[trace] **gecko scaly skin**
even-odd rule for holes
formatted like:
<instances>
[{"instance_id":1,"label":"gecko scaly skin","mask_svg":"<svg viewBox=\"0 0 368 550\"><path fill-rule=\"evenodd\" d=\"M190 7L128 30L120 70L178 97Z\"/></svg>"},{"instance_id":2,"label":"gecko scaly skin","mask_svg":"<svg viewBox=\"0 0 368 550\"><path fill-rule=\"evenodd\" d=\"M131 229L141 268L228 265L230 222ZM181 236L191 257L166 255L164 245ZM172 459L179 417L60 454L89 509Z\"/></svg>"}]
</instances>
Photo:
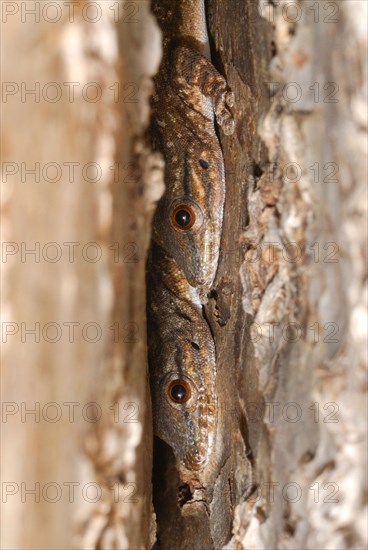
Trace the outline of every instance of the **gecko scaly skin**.
<instances>
[{"instance_id":1,"label":"gecko scaly skin","mask_svg":"<svg viewBox=\"0 0 368 550\"><path fill-rule=\"evenodd\" d=\"M233 103L233 96L228 90L226 81L216 70L205 54L208 50L208 41L205 24L203 0L189 0L176 2L154 2L154 11L163 30L164 54L160 71L155 80L155 91L152 108L157 140L165 159L165 192L157 207L153 222L153 238L173 257L191 285L199 289L202 301L206 302L206 295L212 284L216 273L219 254L225 194L225 178L222 151L215 131L214 117L228 135L233 132L234 122L226 104Z\"/></svg>"},{"instance_id":2,"label":"gecko scaly skin","mask_svg":"<svg viewBox=\"0 0 368 550\"><path fill-rule=\"evenodd\" d=\"M215 446L217 415L215 346L208 324L203 315L203 307L214 280L218 263L225 195L225 177L222 153L215 129L215 119L226 135L234 131L234 122L228 108L234 102L225 80L208 60L209 50L203 0L154 0L152 7L163 32L164 53L160 70L155 79L155 92L152 102L153 119L152 132L154 145L162 152L165 160L165 191L157 206L153 221L153 242L147 276L147 307L150 380L155 434L171 446L177 459L182 478L191 481L198 478L198 473L212 463Z\"/></svg>"},{"instance_id":3,"label":"gecko scaly skin","mask_svg":"<svg viewBox=\"0 0 368 550\"><path fill-rule=\"evenodd\" d=\"M215 438L217 400L215 387L216 373L215 350L211 333L207 324L202 315L202 309L197 290L190 286L173 259L168 256L162 248L154 243L151 253L151 263L148 281L148 300L150 307L149 355L151 366L151 389L153 404L153 415L155 434L172 446L176 456L186 471L196 471L205 466L213 450Z\"/></svg>"}]
</instances>

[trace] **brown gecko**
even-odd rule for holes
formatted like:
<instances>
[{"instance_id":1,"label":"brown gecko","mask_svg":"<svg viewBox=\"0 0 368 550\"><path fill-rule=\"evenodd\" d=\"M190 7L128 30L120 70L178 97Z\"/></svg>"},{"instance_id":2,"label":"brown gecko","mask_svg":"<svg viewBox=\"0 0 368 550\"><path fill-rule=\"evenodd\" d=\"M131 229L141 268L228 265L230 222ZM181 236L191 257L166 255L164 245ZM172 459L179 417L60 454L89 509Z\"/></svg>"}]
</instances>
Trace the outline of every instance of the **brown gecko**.
<instances>
[{"instance_id":1,"label":"brown gecko","mask_svg":"<svg viewBox=\"0 0 368 550\"><path fill-rule=\"evenodd\" d=\"M233 94L228 91L226 80L219 74L206 55L209 51L203 0L154 2L153 9L163 31L164 54L160 70L155 80L155 92L152 104L157 145L163 153L165 160L165 180L166 190L156 209L153 224L153 237L170 255L183 271L189 283L199 289L202 301L206 302L206 295L213 282L217 268L220 244L225 194L225 178L222 152L215 130L215 118L226 134L231 134L234 129L234 121L227 107L233 103Z\"/></svg>"},{"instance_id":2,"label":"brown gecko","mask_svg":"<svg viewBox=\"0 0 368 550\"><path fill-rule=\"evenodd\" d=\"M154 428L155 433L172 447L178 460L183 479L193 478L188 472L196 472L206 466L214 448L216 427L216 410L217 404L215 383L216 377L215 347L209 327L203 317L198 291L189 285L184 275L173 259L157 244L153 244L148 274L149 334L149 356Z\"/></svg>"},{"instance_id":3,"label":"brown gecko","mask_svg":"<svg viewBox=\"0 0 368 550\"><path fill-rule=\"evenodd\" d=\"M155 79L155 93L152 101L153 121L151 134L155 145L163 154L165 161L165 192L157 206L153 222L153 242L147 276L147 304L150 377L155 434L171 446L177 458L182 477L192 484L198 479L198 472L216 463L214 456L217 415L215 346L210 329L203 315L203 307L215 276L218 262L225 195L225 179L222 153L215 129L215 119L226 135L234 131L234 121L228 109L233 103L233 96L228 90L226 82L210 62L203 0L153 0L153 10L163 31L164 54L160 70Z\"/></svg>"}]
</instances>

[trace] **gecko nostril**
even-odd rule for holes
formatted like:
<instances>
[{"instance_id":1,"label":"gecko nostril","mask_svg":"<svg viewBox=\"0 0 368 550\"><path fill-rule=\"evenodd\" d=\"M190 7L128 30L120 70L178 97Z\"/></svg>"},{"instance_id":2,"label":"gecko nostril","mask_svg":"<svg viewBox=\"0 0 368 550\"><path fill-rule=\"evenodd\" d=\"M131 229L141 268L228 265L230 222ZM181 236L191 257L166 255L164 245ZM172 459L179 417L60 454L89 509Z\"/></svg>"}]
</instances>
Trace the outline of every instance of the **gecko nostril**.
<instances>
[{"instance_id":1,"label":"gecko nostril","mask_svg":"<svg viewBox=\"0 0 368 550\"><path fill-rule=\"evenodd\" d=\"M206 170L208 169L210 165L208 161L205 159L199 159L199 163L202 168Z\"/></svg>"}]
</instances>

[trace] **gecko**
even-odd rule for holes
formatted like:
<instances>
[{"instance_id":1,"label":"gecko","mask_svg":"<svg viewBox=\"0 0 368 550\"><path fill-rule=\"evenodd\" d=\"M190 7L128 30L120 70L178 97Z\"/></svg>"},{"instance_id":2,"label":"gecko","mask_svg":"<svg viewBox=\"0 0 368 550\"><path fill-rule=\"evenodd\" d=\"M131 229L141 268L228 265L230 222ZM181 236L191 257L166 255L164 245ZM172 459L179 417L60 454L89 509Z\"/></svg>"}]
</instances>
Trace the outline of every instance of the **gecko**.
<instances>
[{"instance_id":1,"label":"gecko","mask_svg":"<svg viewBox=\"0 0 368 550\"><path fill-rule=\"evenodd\" d=\"M152 100L152 116L151 135L154 148L162 152L165 162L165 191L158 203L153 217L151 254L147 267L147 294L148 350L154 433L170 445L174 452L182 478L192 485L201 479L201 473L215 464L217 413L216 382L216 352L213 337L203 312L217 271L221 238L225 195L225 174L222 152L216 131L216 123L227 136L234 132L234 122L230 109L234 103L233 94L229 91L226 80L213 66L209 57L209 45L203 0L153 0L152 10L163 32L163 57L159 72L154 80L155 90Z\"/></svg>"},{"instance_id":2,"label":"gecko","mask_svg":"<svg viewBox=\"0 0 368 550\"><path fill-rule=\"evenodd\" d=\"M148 293L150 330L148 337L149 360L151 364L151 391L153 407L153 421L155 434L169 444L174 450L183 479L190 477L189 473L199 471L208 464L214 449L216 428L216 412L217 404L215 383L216 375L215 346L210 330L202 314L202 307L197 290L189 285L183 273L172 258L158 245L154 243L152 248L147 283Z\"/></svg>"},{"instance_id":3,"label":"gecko","mask_svg":"<svg viewBox=\"0 0 368 550\"><path fill-rule=\"evenodd\" d=\"M229 90L225 78L215 69L209 58L209 45L203 0L169 1L153 2L153 9L163 32L163 58L159 72L154 81L155 91L152 102L153 124L158 148L162 151L165 161L165 191L157 206L153 221L153 239L169 253L183 271L190 285L199 289L201 301L205 303L216 273L219 255L225 195L225 176L222 152L215 129L215 119L226 135L234 132L234 121L229 108L234 102L234 96Z\"/></svg>"}]
</instances>

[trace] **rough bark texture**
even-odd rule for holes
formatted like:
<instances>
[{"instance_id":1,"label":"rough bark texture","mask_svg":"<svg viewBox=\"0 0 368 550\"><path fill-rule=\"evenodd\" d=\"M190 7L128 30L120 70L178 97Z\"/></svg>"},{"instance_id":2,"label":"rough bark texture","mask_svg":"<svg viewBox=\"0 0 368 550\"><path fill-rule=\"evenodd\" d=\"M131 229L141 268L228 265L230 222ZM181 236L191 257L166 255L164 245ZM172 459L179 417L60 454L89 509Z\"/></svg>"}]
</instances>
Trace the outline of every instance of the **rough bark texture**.
<instances>
[{"instance_id":1,"label":"rough bark texture","mask_svg":"<svg viewBox=\"0 0 368 550\"><path fill-rule=\"evenodd\" d=\"M359 549L366 546L366 487L364 483L366 412L365 364L366 326L366 246L363 222L366 215L366 35L367 5L364 0L344 2L281 0L208 0L207 7L215 66L226 76L236 97L236 135L222 139L227 177L225 221L219 271L207 314L216 341L224 464L216 483L210 508L188 501L185 493L177 503L175 468L168 448L155 451L158 476L164 476L164 489L155 482L153 493L162 548L262 548ZM51 10L36 17L22 13L22 4L37 10L37 2L9 3L2 21L4 61L3 163L2 192L3 357L2 388L2 548L150 549L156 537L151 505L152 438L146 363L145 316L145 265L153 206L162 191L162 161L151 153L141 138L148 124L150 80L159 63L160 39L147 2L103 2L99 2L102 16L93 23L96 12L85 10L89 3L76 2L73 22L67 7L55 24ZM57 83L63 92L57 101L51 101L55 89L44 87L49 82ZM95 88L82 88L94 81L103 95L93 102ZM22 82L40 96L22 95ZM72 101L66 82L78 82ZM25 171L36 168L36 176Z\"/></svg>"},{"instance_id":2,"label":"rough bark texture","mask_svg":"<svg viewBox=\"0 0 368 550\"><path fill-rule=\"evenodd\" d=\"M366 8L364 2L274 2L246 3L245 18L236 2L214 3L211 21L217 51L231 86L240 100L236 138L223 143L228 168L235 165L235 177L229 173L224 253L232 249L227 243L235 236L235 251L245 246L240 273L244 291L235 292L251 325L242 327L242 313L218 292L220 319L224 301L226 313L235 325L236 354L226 340L223 364L228 374L232 364L238 399L225 401L240 404L245 413L255 492L235 507L232 539L226 548L360 548L366 546L364 485L366 405L364 377L366 310L365 236L362 230L366 212L366 111L362 108L366 100ZM232 277L231 261L222 262L218 280L220 287ZM247 206L248 214L239 225L237 213ZM265 81L269 86L265 102ZM246 171L239 172L243 160ZM239 455L232 455L237 465Z\"/></svg>"}]
</instances>

